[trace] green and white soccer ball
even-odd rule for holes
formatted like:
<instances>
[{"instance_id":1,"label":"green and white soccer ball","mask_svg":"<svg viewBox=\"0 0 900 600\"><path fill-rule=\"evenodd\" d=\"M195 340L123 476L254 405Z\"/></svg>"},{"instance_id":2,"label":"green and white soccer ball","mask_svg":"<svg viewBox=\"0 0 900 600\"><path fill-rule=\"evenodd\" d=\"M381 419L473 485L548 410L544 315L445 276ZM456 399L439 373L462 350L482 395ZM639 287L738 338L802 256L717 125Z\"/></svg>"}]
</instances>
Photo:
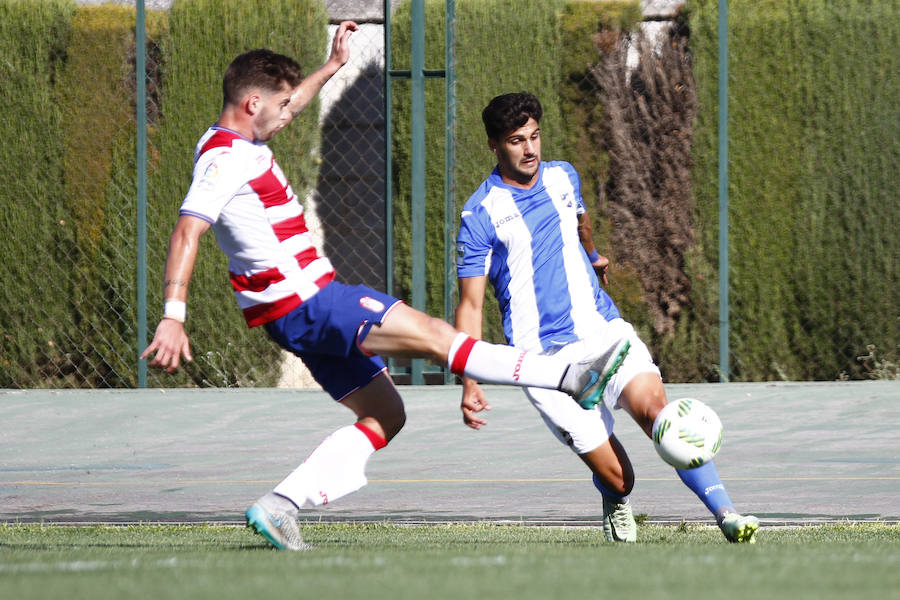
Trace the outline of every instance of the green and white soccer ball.
<instances>
[{"instance_id":1,"label":"green and white soccer ball","mask_svg":"<svg viewBox=\"0 0 900 600\"><path fill-rule=\"evenodd\" d=\"M669 402L658 414L652 429L652 438L657 452L664 461L678 469L692 469L711 461L718 451L723 441L723 429L720 419L713 409L699 400L686 398Z\"/></svg>"}]
</instances>

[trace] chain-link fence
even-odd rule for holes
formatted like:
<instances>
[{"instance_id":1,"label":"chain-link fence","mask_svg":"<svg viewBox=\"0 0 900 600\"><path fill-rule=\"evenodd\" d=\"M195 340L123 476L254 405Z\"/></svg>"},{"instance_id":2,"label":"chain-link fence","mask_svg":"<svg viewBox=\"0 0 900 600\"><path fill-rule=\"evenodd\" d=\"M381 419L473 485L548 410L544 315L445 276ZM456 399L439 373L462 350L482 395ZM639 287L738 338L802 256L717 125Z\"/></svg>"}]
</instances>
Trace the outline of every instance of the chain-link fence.
<instances>
[{"instance_id":1,"label":"chain-link fence","mask_svg":"<svg viewBox=\"0 0 900 600\"><path fill-rule=\"evenodd\" d=\"M79 9L66 2L0 2L0 41L3 45L0 90L5 107L0 113L0 126L5 143L1 164L3 225L2 257L5 271L1 315L3 341L0 387L121 386L129 383L122 373L135 371L135 192L127 171L134 168L134 10L120 7ZM111 52L114 60L98 60Z\"/></svg>"},{"instance_id":2,"label":"chain-link fence","mask_svg":"<svg viewBox=\"0 0 900 600\"><path fill-rule=\"evenodd\" d=\"M306 221L319 246L333 263L339 280L353 284L363 284L382 290L386 289L387 273L385 260L387 235L385 201L384 37L382 0L355 4L336 1L326 3L332 23L328 26L329 44L340 20L349 19L358 21L359 29L350 39L351 61L324 86L320 94L321 142L317 153L318 177L305 202ZM284 354L279 385L294 387L315 385L302 363L292 356Z\"/></svg>"},{"instance_id":3,"label":"chain-link fence","mask_svg":"<svg viewBox=\"0 0 900 600\"><path fill-rule=\"evenodd\" d=\"M386 224L383 1L189 0L147 3L147 220L137 222L135 15L133 3L100 6L61 0L0 0L0 209L0 270L0 387L131 387L139 384L137 241L143 227L147 237L148 324L151 336L163 304L159 288L169 235L188 184L194 142L219 114L221 73L235 54L262 45L296 57L307 73L321 64L339 19L358 19L351 63L321 91L320 99L271 145L297 193L304 199L306 222L343 281L385 289L389 267L396 282L391 292L408 299L410 258L407 184L408 85L398 84L394 110L396 217ZM754 3L731 2L732 90L732 360L736 379L826 379L897 375L899 299L896 277L898 199L891 179L898 170L898 128L897 97L897 6L892 2L848 3L812 0L754 9ZM614 260L609 292L652 347L670 381L718 380L715 137L715 1L691 1L674 34L655 39L642 52L622 45L641 13L638 3L533 2L523 11L520 0L459 0L456 9L456 207L494 167L485 143L479 111L497 93L527 89L544 100L544 157L572 161L583 177L586 201L593 207L597 247ZM175 377L150 371L148 385L248 386L310 383L259 330L248 330L234 305L221 253L209 235L203 244L188 303L195 361ZM443 260L443 240L457 218L443 213L443 81L428 82L428 247L439 247L430 263ZM444 69L443 0L428 0L426 67ZM395 67L408 69L408 2L395 2ZM428 271L428 311L443 314L443 264ZM386 241L393 232L395 265L385 265ZM498 318L489 314L487 336L498 337ZM498 36L500 29L528 34ZM618 137L630 127L631 141Z\"/></svg>"},{"instance_id":4,"label":"chain-link fence","mask_svg":"<svg viewBox=\"0 0 900 600\"><path fill-rule=\"evenodd\" d=\"M139 181L136 160L136 11L133 3L80 5L62 0L47 1L5 0L0 3L0 94L4 101L0 124L4 139L16 141L3 147L0 215L6 234L1 241L5 281L18 282L3 289L0 387L131 387L139 384L138 350L147 340L138 340L138 231L146 231L150 336L161 311L160 285L168 238L190 181L193 144L218 115L221 104L221 76L233 56L253 47L269 47L297 58L307 73L321 65L327 55L328 12L321 2L187 0L175 3L156 3L145 13L147 85L146 222L137 222ZM282 376L283 354L258 330L248 330L234 306L224 261L211 236L204 239L191 287L190 327L195 361L174 377L150 371L149 385L275 385ZM321 188L326 199L341 184L329 175L340 170L341 137L329 132L320 144L319 102L271 145L299 194ZM360 127L343 91L320 118L326 130L341 132ZM327 230L341 227L326 212L316 220L316 196L311 194L309 217L321 240L335 238ZM385 267L358 267L361 262L345 252L343 258L368 280ZM357 166L344 170L369 186L377 163L366 171ZM361 215L360 220L371 227L373 221Z\"/></svg>"},{"instance_id":5,"label":"chain-link fence","mask_svg":"<svg viewBox=\"0 0 900 600\"><path fill-rule=\"evenodd\" d=\"M651 347L669 381L785 380L897 377L900 330L896 276L898 201L896 187L887 180L898 167L897 103L885 100L897 89L897 55L887 50L896 36L897 3L814 0L774 3L733 2L727 29L730 47L730 206L720 221L717 133L718 3L712 0L678 3L541 2L527 5L505 0L456 3L456 202L459 207L493 168L479 113L494 94L527 89L543 100L545 113L541 123L544 158L570 160L583 176L585 198L593 212L597 246L613 260L609 292ZM442 163L443 90L432 88L425 107L429 128L426 165ZM426 2L426 65L442 67L443 1ZM429 246L440 243L445 220L440 200L443 181L428 182L427 203ZM408 66L408 4L402 4L396 17L397 62ZM440 256L429 257L428 311L440 313ZM720 332L720 269L726 269L730 313L725 350ZM409 102L397 100L394 135L408 139ZM498 316L487 311L485 336L501 340ZM720 227L730 233L730 258L720 263ZM400 239L399 268L408 272L410 242ZM398 228L409 229L410 217L398 209ZM401 171L412 158L407 150L396 155ZM730 373L722 373L721 352L729 351ZM498 36L498 31L528 32L522 35ZM401 202L410 189L397 191Z\"/></svg>"}]
</instances>

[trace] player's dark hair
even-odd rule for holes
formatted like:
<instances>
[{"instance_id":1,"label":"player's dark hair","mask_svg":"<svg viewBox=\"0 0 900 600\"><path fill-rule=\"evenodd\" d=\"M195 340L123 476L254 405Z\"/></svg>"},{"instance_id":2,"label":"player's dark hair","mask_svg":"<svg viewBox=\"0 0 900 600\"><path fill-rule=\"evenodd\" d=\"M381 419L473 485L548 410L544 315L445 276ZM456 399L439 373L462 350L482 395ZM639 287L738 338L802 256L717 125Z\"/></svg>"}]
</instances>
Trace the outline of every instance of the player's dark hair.
<instances>
[{"instance_id":1,"label":"player's dark hair","mask_svg":"<svg viewBox=\"0 0 900 600\"><path fill-rule=\"evenodd\" d=\"M257 49L242 54L234 59L227 69L223 78L223 99L225 105L238 103L247 92L254 88L259 88L266 91L275 92L279 91L286 82L292 88L297 86L302 80L302 71L298 63L291 58L265 49Z\"/></svg>"},{"instance_id":2,"label":"player's dark hair","mask_svg":"<svg viewBox=\"0 0 900 600\"><path fill-rule=\"evenodd\" d=\"M532 117L539 123L542 116L542 107L538 99L532 94L525 92L510 93L494 97L482 112L482 119L487 135L490 139L498 140L506 133L523 126Z\"/></svg>"}]
</instances>

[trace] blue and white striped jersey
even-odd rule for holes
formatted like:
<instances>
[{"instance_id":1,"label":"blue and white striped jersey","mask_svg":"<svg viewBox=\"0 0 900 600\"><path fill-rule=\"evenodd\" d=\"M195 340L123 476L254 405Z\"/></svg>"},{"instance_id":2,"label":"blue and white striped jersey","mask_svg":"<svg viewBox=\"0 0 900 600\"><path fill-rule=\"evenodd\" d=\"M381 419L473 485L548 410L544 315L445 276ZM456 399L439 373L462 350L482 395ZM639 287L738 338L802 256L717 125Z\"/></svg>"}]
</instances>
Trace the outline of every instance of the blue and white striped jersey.
<instances>
[{"instance_id":1,"label":"blue and white striped jersey","mask_svg":"<svg viewBox=\"0 0 900 600\"><path fill-rule=\"evenodd\" d=\"M509 345L529 350L548 349L573 342L603 327L604 322L620 316L617 307L602 288L579 239L577 228L577 215L585 211L580 189L580 178L570 163L559 161L540 163L538 181L529 189L522 189L504 184L497 168L467 201L461 214L461 223L457 241L457 275L461 278L487 275L495 290L502 315L504 331Z\"/></svg>"}]
</instances>

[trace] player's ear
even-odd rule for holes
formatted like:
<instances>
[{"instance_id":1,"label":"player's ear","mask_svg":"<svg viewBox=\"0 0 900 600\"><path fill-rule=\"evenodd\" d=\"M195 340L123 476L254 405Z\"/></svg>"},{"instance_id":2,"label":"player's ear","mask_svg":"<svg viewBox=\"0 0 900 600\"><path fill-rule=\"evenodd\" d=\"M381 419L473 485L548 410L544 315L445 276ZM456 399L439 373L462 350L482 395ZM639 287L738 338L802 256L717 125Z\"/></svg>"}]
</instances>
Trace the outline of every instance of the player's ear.
<instances>
[{"instance_id":1,"label":"player's ear","mask_svg":"<svg viewBox=\"0 0 900 600\"><path fill-rule=\"evenodd\" d=\"M256 114L261 110L262 102L262 96L257 92L251 92L245 97L242 103L242 106L247 113L252 116Z\"/></svg>"}]
</instances>

